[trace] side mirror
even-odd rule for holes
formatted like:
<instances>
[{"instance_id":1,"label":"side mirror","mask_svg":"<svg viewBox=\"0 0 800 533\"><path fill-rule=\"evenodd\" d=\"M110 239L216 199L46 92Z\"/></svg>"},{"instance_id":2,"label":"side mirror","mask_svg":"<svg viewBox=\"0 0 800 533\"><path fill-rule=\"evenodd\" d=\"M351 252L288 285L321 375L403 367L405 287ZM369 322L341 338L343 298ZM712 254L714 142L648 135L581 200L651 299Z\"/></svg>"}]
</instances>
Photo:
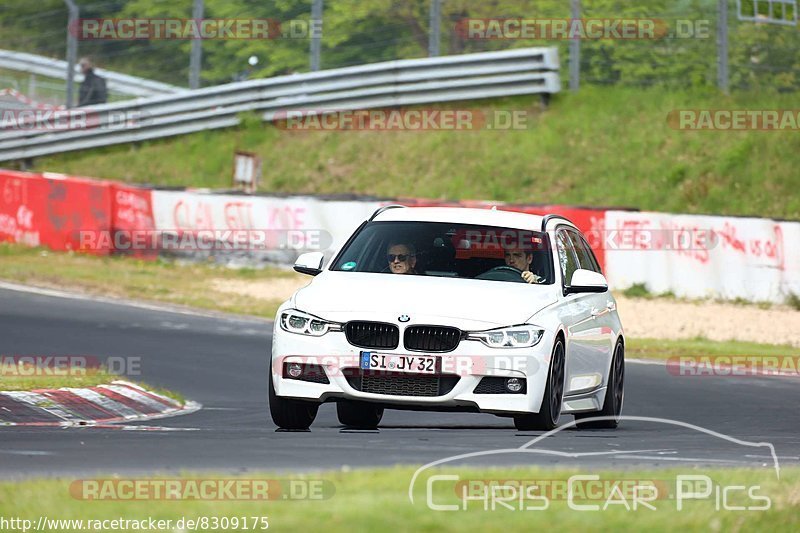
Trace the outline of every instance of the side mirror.
<instances>
[{"instance_id":1,"label":"side mirror","mask_svg":"<svg viewBox=\"0 0 800 533\"><path fill-rule=\"evenodd\" d=\"M602 293L608 291L608 283L606 279L602 274L592 271L584 269L578 269L573 274L570 285L565 286L564 293L566 295L574 293Z\"/></svg>"},{"instance_id":2,"label":"side mirror","mask_svg":"<svg viewBox=\"0 0 800 533\"><path fill-rule=\"evenodd\" d=\"M316 276L322 272L324 256L322 252L309 252L300 255L297 259L294 265L294 270L300 273Z\"/></svg>"}]
</instances>

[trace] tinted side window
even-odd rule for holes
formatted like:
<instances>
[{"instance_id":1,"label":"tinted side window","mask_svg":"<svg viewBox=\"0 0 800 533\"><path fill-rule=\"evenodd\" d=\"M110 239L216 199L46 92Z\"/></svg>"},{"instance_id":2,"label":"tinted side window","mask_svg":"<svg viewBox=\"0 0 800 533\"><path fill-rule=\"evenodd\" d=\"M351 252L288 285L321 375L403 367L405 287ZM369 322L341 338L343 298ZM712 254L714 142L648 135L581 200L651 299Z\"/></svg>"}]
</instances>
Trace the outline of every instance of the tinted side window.
<instances>
[{"instance_id":1,"label":"tinted side window","mask_svg":"<svg viewBox=\"0 0 800 533\"><path fill-rule=\"evenodd\" d=\"M559 260L562 274L564 280L564 284L568 285L570 284L573 273L579 268L576 260L572 243L564 229L557 232L557 244Z\"/></svg>"},{"instance_id":2,"label":"tinted side window","mask_svg":"<svg viewBox=\"0 0 800 533\"><path fill-rule=\"evenodd\" d=\"M591 249L585 239L577 233L573 231L568 231L570 239L573 243L580 266L580 268L600 273L602 273L598 263Z\"/></svg>"}]
</instances>

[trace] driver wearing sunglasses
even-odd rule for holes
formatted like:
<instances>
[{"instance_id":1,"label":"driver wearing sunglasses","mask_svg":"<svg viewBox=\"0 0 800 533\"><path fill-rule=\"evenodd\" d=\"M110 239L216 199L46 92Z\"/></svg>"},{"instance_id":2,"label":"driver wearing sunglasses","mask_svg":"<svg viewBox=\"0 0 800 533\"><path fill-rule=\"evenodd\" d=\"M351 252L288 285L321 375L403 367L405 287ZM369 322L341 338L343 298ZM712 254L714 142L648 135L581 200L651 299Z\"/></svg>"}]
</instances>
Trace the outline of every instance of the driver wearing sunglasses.
<instances>
[{"instance_id":1,"label":"driver wearing sunglasses","mask_svg":"<svg viewBox=\"0 0 800 533\"><path fill-rule=\"evenodd\" d=\"M413 245L399 243L390 245L387 251L387 260L389 264L389 271L395 274L416 274L415 268L416 262L416 251Z\"/></svg>"}]
</instances>

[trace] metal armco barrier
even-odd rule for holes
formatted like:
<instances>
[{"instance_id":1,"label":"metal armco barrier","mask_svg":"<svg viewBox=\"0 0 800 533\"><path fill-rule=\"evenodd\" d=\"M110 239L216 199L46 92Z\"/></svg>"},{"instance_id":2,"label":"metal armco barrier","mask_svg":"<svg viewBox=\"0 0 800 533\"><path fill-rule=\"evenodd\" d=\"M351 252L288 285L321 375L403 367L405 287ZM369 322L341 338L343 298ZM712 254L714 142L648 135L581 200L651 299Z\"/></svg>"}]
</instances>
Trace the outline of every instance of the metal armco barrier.
<instances>
[{"instance_id":1,"label":"metal armco barrier","mask_svg":"<svg viewBox=\"0 0 800 533\"><path fill-rule=\"evenodd\" d=\"M51 154L154 139L238 125L241 112L256 112L267 122L284 112L300 110L347 110L377 108L520 95L549 95L561 91L557 48L528 48L504 51L389 62L241 82L184 92L98 106L87 111L92 117L91 126L78 129L48 131L33 124L20 128L0 130L0 161L18 160Z\"/></svg>"},{"instance_id":2,"label":"metal armco barrier","mask_svg":"<svg viewBox=\"0 0 800 533\"><path fill-rule=\"evenodd\" d=\"M0 50L0 68L63 80L66 79L67 62L38 55L6 50ZM96 73L106 79L108 90L118 93L138 97L145 97L162 94L174 93L185 89L172 85L103 69L97 68ZM76 82L82 81L83 77L81 73L76 73L75 78Z\"/></svg>"}]
</instances>

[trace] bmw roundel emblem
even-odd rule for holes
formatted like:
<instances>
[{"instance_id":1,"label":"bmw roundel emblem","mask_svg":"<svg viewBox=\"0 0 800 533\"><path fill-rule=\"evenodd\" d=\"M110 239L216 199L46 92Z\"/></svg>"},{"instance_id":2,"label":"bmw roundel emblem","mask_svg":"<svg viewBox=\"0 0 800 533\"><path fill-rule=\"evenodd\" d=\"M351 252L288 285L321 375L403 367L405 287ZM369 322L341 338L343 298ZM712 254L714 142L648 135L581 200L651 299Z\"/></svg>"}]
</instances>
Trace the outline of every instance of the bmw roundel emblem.
<instances>
[{"instance_id":1,"label":"bmw roundel emblem","mask_svg":"<svg viewBox=\"0 0 800 533\"><path fill-rule=\"evenodd\" d=\"M408 322L410 319L411 318L407 315L404 314L399 317L398 318L399 321L403 323Z\"/></svg>"}]
</instances>

